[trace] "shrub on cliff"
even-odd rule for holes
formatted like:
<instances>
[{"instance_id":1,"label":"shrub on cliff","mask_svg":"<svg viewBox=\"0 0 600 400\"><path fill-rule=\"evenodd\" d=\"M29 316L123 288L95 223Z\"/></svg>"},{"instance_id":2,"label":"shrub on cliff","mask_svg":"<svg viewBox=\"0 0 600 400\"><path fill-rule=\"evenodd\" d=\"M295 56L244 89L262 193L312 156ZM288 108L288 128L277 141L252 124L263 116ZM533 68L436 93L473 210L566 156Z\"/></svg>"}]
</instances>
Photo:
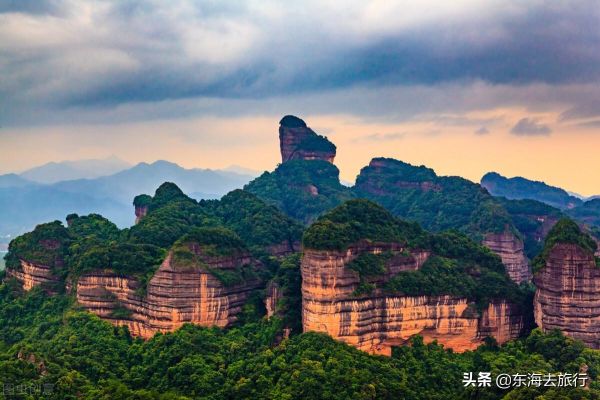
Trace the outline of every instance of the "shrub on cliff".
<instances>
[{"instance_id":1,"label":"shrub on cliff","mask_svg":"<svg viewBox=\"0 0 600 400\"><path fill-rule=\"evenodd\" d=\"M152 196L146 194L142 194L134 197L133 204L136 207L142 207L149 206L152 202Z\"/></svg>"},{"instance_id":2,"label":"shrub on cliff","mask_svg":"<svg viewBox=\"0 0 600 400\"><path fill-rule=\"evenodd\" d=\"M72 239L68 231L59 220L53 222L37 225L34 230L18 237L12 240L9 245L9 250L6 256L6 266L9 268L20 269L20 259L34 263L50 267L54 269L63 267L68 247Z\"/></svg>"},{"instance_id":3,"label":"shrub on cliff","mask_svg":"<svg viewBox=\"0 0 600 400\"><path fill-rule=\"evenodd\" d=\"M234 190L219 200L201 201L200 205L208 209L218 217L223 224L237 233L243 241L256 250L261 251L269 246L300 241L302 233L302 226L281 212L274 206L266 203L251 193L243 190Z\"/></svg>"},{"instance_id":4,"label":"shrub on cliff","mask_svg":"<svg viewBox=\"0 0 600 400\"><path fill-rule=\"evenodd\" d=\"M161 207L174 201L183 201L188 202L192 204L196 204L196 201L187 196L183 192L176 184L169 182L165 182L158 187L149 205L150 211L156 210ZM139 199L138 197L138 201L146 201L149 200L145 198Z\"/></svg>"},{"instance_id":5,"label":"shrub on cliff","mask_svg":"<svg viewBox=\"0 0 600 400\"><path fill-rule=\"evenodd\" d=\"M532 262L533 271L536 272L545 267L548 256L556 244L573 244L578 246L585 251L593 255L597 248L597 244L591 236L581 230L579 226L572 220L568 218L563 218L555 224L546 237L544 247L542 251Z\"/></svg>"},{"instance_id":6,"label":"shrub on cliff","mask_svg":"<svg viewBox=\"0 0 600 400\"><path fill-rule=\"evenodd\" d=\"M198 254L204 255L208 257L231 256L236 256L248 251L246 246L239 236L232 231L228 229L220 227L205 227L201 228L195 228L183 236L174 244L173 249L185 248L192 252L197 251L193 249L197 246Z\"/></svg>"},{"instance_id":7,"label":"shrub on cliff","mask_svg":"<svg viewBox=\"0 0 600 400\"><path fill-rule=\"evenodd\" d=\"M121 233L118 227L112 222L98 214L90 214L86 216L78 216L70 218L68 230L72 237L77 238L92 236L106 240L115 240L119 239Z\"/></svg>"},{"instance_id":8,"label":"shrub on cliff","mask_svg":"<svg viewBox=\"0 0 600 400\"><path fill-rule=\"evenodd\" d=\"M501 232L508 228L517 233L507 212L488 192L479 185L459 177L438 177L432 169L422 166L414 166L397 160L386 158L375 158L369 166L363 168L357 178L354 190L357 196L373 200L384 206L396 216L417 222L426 229L432 231L441 231L449 229L457 229L478 240L482 238L482 234L489 232Z\"/></svg>"},{"instance_id":9,"label":"shrub on cliff","mask_svg":"<svg viewBox=\"0 0 600 400\"><path fill-rule=\"evenodd\" d=\"M308 136L297 145L297 150L302 150L308 152L320 152L331 153L335 154L336 150L336 146L330 141L325 137L320 135L315 134Z\"/></svg>"},{"instance_id":10,"label":"shrub on cliff","mask_svg":"<svg viewBox=\"0 0 600 400\"><path fill-rule=\"evenodd\" d=\"M161 263L165 256L165 251L157 246L146 244L125 243L115 242L103 242L91 239L81 243L78 247L72 246L69 260L71 272L75 278L83 273L99 269L110 269L123 276L139 277L149 272L154 272Z\"/></svg>"},{"instance_id":11,"label":"shrub on cliff","mask_svg":"<svg viewBox=\"0 0 600 400\"><path fill-rule=\"evenodd\" d=\"M244 189L254 194L266 202L275 206L289 216L306 224L313 222L318 216L353 197L350 189L342 185L339 180L339 170L331 163L321 160L292 160L279 165L272 173L266 172L245 186Z\"/></svg>"},{"instance_id":12,"label":"shrub on cliff","mask_svg":"<svg viewBox=\"0 0 600 400\"><path fill-rule=\"evenodd\" d=\"M215 217L202 208L195 204L188 201L179 201L175 200L165 204L161 207L152 211L147 215L137 224L129 229L128 235L130 241L137 243L143 243L152 244L164 248L168 248L178 239L196 226L216 226L219 222Z\"/></svg>"},{"instance_id":13,"label":"shrub on cliff","mask_svg":"<svg viewBox=\"0 0 600 400\"><path fill-rule=\"evenodd\" d=\"M425 232L416 224L407 222L396 219L384 208L370 201L362 199L348 201L320 217L305 233L303 237L303 243L306 248L318 250L343 250L352 244L362 240L367 240L373 242L394 242L407 244L422 237Z\"/></svg>"}]
</instances>

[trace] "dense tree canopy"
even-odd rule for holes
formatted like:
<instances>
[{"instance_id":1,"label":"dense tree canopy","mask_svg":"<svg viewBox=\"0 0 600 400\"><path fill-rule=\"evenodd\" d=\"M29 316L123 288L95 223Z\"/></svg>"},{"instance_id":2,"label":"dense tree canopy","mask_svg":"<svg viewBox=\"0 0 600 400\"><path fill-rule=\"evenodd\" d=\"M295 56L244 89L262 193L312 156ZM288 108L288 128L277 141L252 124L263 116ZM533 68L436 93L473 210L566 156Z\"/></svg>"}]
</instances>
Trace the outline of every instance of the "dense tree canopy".
<instances>
[{"instance_id":1,"label":"dense tree canopy","mask_svg":"<svg viewBox=\"0 0 600 400\"><path fill-rule=\"evenodd\" d=\"M292 160L279 165L272 173L266 172L247 185L244 189L254 194L268 203L274 205L291 217L306 224L313 222L318 216L347 200L353 197L350 189L342 185L339 180L339 170L331 163L321 160Z\"/></svg>"},{"instance_id":2,"label":"dense tree canopy","mask_svg":"<svg viewBox=\"0 0 600 400\"><path fill-rule=\"evenodd\" d=\"M454 353L434 344L425 345L419 337L413 338L410 345L395 349L392 357L371 356L322 334L308 333L294 335L282 341L281 320L251 322L226 330L188 325L173 333L159 334L147 341L131 338L126 329L114 327L91 314L78 311L70 298L63 296L48 297L38 289L24 295L10 282L0 286L0 383L33 387L49 399L257 399L270 398L293 399L472 399L531 399L544 394L544 399L599 399L600 388L596 379L600 370L600 353L555 332L544 334L536 330L527 338L498 347L491 341L474 352ZM463 387L463 373L491 372L493 377L500 373L539 373L578 372L584 363L593 381L589 390L570 388L520 388L507 391L496 388Z\"/></svg>"},{"instance_id":3,"label":"dense tree canopy","mask_svg":"<svg viewBox=\"0 0 600 400\"><path fill-rule=\"evenodd\" d=\"M403 221L395 218L384 208L368 200L359 199L348 201L320 217L305 233L303 239L304 246L311 249L324 250L343 250L350 245L362 240L367 240L373 242L396 242L406 244L417 241L425 236L425 232L416 224Z\"/></svg>"},{"instance_id":4,"label":"dense tree canopy","mask_svg":"<svg viewBox=\"0 0 600 400\"><path fill-rule=\"evenodd\" d=\"M488 192L479 185L459 177L438 177L432 169L421 166L417 167L397 160L385 158L375 158L369 166L363 168L358 176L354 190L356 196L370 199L384 206L395 215L418 223L426 229L433 231L441 231L449 229L457 229L466 233L475 238L481 238L482 234L489 232L501 232L507 229L516 232L507 212Z\"/></svg>"}]
</instances>

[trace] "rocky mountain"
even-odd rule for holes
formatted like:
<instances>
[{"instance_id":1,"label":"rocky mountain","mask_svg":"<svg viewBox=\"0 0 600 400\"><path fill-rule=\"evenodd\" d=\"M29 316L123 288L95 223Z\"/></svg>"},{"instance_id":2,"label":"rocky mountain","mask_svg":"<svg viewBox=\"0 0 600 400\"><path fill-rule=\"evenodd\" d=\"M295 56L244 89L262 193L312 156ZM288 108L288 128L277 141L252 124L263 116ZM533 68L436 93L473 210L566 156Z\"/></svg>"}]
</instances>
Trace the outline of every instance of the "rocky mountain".
<instances>
[{"instance_id":1,"label":"rocky mountain","mask_svg":"<svg viewBox=\"0 0 600 400\"><path fill-rule=\"evenodd\" d=\"M507 212L510 216L514 225L523 237L524 241L524 249L527 257L533 258L540 253L544 245L544 241L550 230L564 215L560 210L544 203L534 200L511 200L504 198L497 198Z\"/></svg>"},{"instance_id":2,"label":"rocky mountain","mask_svg":"<svg viewBox=\"0 0 600 400\"><path fill-rule=\"evenodd\" d=\"M158 188L153 196L144 197L146 210L134 227L123 230L99 215L80 216L73 214L67 216L67 228L58 221L42 225L11 242L7 259L7 276L16 278L27 291L39 285L51 295L65 291L73 293L81 306L116 325L127 326L131 334L147 338L155 333L175 330L186 322L209 326L228 326L236 321L244 306L255 301L273 275L274 257L282 257L299 250L300 226L271 206L264 203L251 194L240 190L232 192L219 201L203 201L199 203L187 196L174 183L165 183Z\"/></svg>"},{"instance_id":3,"label":"rocky mountain","mask_svg":"<svg viewBox=\"0 0 600 400\"><path fill-rule=\"evenodd\" d=\"M559 210L534 200L512 200L493 197L479 185L457 177L438 176L432 169L376 157L360 174L353 189L340 184L338 169L327 159L292 150L296 145L288 138L284 146L290 159L246 185L244 190L233 190L220 199L195 200L173 182L161 183L152 195L139 193L132 199L136 224L124 230L98 214L66 216L67 226L58 221L42 224L11 242L6 259L6 277L15 278L27 292L39 286L49 294L71 293L82 308L145 339L159 332L170 332L188 324L225 327L266 316L279 316L285 329L283 336L303 331L324 333L367 352L390 355L393 347L406 343L418 334L427 342L435 341L458 352L475 349L490 336L500 343L515 339L528 330L532 321L533 293L529 286L518 284L531 279L526 251L534 260L536 271L535 319L543 330L559 329L592 344L593 322L582 322L581 315L594 315L595 250L598 244ZM91 192L102 193L110 179L118 186L134 179L142 188L145 171L157 167L170 176L193 186L193 175L170 164L143 165L97 181ZM280 124L285 136L293 129L308 129L302 120L285 117ZM67 193L71 193L68 182L59 185Z\"/></svg>"},{"instance_id":4,"label":"rocky mountain","mask_svg":"<svg viewBox=\"0 0 600 400\"><path fill-rule=\"evenodd\" d=\"M319 135L309 128L303 120L297 117L291 115L287 115L280 120L279 134L282 163L292 160L322 160L333 163L336 153L336 146L323 136Z\"/></svg>"},{"instance_id":5,"label":"rocky mountain","mask_svg":"<svg viewBox=\"0 0 600 400\"><path fill-rule=\"evenodd\" d=\"M583 203L580 198L571 195L563 189L549 185L540 181L534 181L521 177L507 178L495 172L490 172L483 176L481 180L481 185L487 189L492 195L504 197L510 199L530 199L542 202L563 210L571 209Z\"/></svg>"},{"instance_id":6,"label":"rocky mountain","mask_svg":"<svg viewBox=\"0 0 600 400\"><path fill-rule=\"evenodd\" d=\"M326 214L308 229L304 236L304 254L302 262L303 325L305 331L325 332L331 336L368 352L390 355L392 346L404 345L413 335L420 334L427 342L435 340L459 352L476 348L486 336L492 336L500 343L519 337L526 320L525 310L520 307L526 296L508 277L500 260L465 237L452 235L430 236L415 225L397 220L382 208L365 200L352 200ZM490 285L492 275L495 283Z\"/></svg>"},{"instance_id":7,"label":"rocky mountain","mask_svg":"<svg viewBox=\"0 0 600 400\"><path fill-rule=\"evenodd\" d=\"M536 260L536 271L534 281L537 288L534 301L535 320L538 326L545 331L556 329L571 337L582 341L587 345L594 348L600 348L600 260L597 253L598 245L590 236L582 232L575 222L564 218L556 224L547 237L544 250Z\"/></svg>"},{"instance_id":8,"label":"rocky mountain","mask_svg":"<svg viewBox=\"0 0 600 400\"><path fill-rule=\"evenodd\" d=\"M288 215L305 224L310 224L321 214L340 204L344 201L354 197L351 189L341 184L339 178L339 171L335 165L323 160L304 160L296 159L281 164L272 172L266 172L245 186L244 190L251 192L265 201L276 206Z\"/></svg>"},{"instance_id":9,"label":"rocky mountain","mask_svg":"<svg viewBox=\"0 0 600 400\"><path fill-rule=\"evenodd\" d=\"M86 179L99 178L97 177L112 175L125 169L132 168L130 164L114 156L103 159L95 159L57 162L52 162L36 167L24 171L19 174L22 178L38 183L49 184L67 180Z\"/></svg>"},{"instance_id":10,"label":"rocky mountain","mask_svg":"<svg viewBox=\"0 0 600 400\"><path fill-rule=\"evenodd\" d=\"M457 229L480 241L501 257L510 275L517 282L531 280L531 275L525 254L523 241L510 216L500 203L479 185L462 178L438 176L433 170L424 166L414 166L397 160L385 158L374 158L367 167L363 168L357 178L354 190L356 196L370 199L384 206L395 215L418 222L428 230L441 231L449 229Z\"/></svg>"}]
</instances>

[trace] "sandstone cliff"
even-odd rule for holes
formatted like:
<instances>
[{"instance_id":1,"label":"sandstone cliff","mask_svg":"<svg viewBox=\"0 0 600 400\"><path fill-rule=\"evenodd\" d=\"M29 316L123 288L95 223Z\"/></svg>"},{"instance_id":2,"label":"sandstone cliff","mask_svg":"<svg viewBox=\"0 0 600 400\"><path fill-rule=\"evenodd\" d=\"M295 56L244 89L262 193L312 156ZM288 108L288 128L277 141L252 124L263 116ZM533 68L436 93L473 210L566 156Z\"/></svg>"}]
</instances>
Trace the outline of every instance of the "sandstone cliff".
<instances>
[{"instance_id":1,"label":"sandstone cliff","mask_svg":"<svg viewBox=\"0 0 600 400\"><path fill-rule=\"evenodd\" d=\"M486 239L482 243L500 256L510 277L517 283L531 280L531 274L525 254L523 242L512 233L494 234L489 232L514 228L512 221L504 208L483 189L479 185L461 178L438 176L435 171L424 166L414 166L395 159L383 158L373 158L367 167L363 168L357 178L355 189L358 195L375 201L384 206L395 215L418 222L426 229L436 231L451 229L458 229Z\"/></svg>"},{"instance_id":2,"label":"sandstone cliff","mask_svg":"<svg viewBox=\"0 0 600 400\"><path fill-rule=\"evenodd\" d=\"M500 343L516 338L523 328L523 318L518 307L502 301L491 303L480 315L475 306L464 298L449 296L404 296L392 295L378 289L367 295L356 295L355 291L359 284L359 275L346 266L362 252L379 253L392 251L395 255L386 265L386 274L377 279L384 281L401 271L416 270L428 259L430 253L414 251L407 256L399 244L372 244L360 243L349 247L347 251L327 251L305 250L301 268L302 275L303 319L303 330L323 332L367 352L390 355L392 346L401 345L414 335L422 335L427 343L434 340L459 352L476 348L486 336L492 336Z\"/></svg>"},{"instance_id":3,"label":"sandstone cliff","mask_svg":"<svg viewBox=\"0 0 600 400\"><path fill-rule=\"evenodd\" d=\"M546 331L554 329L559 329L566 335L582 341L593 348L600 348L600 269L596 265L593 254L574 244L558 243L552 248L546 260L546 266L535 274L534 281L537 287L534 302L535 321L539 327Z\"/></svg>"},{"instance_id":4,"label":"sandstone cliff","mask_svg":"<svg viewBox=\"0 0 600 400\"><path fill-rule=\"evenodd\" d=\"M513 281L518 283L531 281L532 275L528 260L524 253L524 246L522 240L510 231L506 231L500 234L490 233L486 234L482 244L500 256L508 274Z\"/></svg>"},{"instance_id":5,"label":"sandstone cliff","mask_svg":"<svg viewBox=\"0 0 600 400\"><path fill-rule=\"evenodd\" d=\"M49 292L55 292L57 288L61 283L59 278L54 275L51 267L26 261L21 259L20 262L20 268L6 268L6 276L16 278L21 283L24 290L29 291L35 286L42 285Z\"/></svg>"},{"instance_id":6,"label":"sandstone cliff","mask_svg":"<svg viewBox=\"0 0 600 400\"><path fill-rule=\"evenodd\" d=\"M162 264L147 285L146 294L142 296L139 290L141 284L137 279L118 276L113 270L99 270L85 274L79 278L74 288L78 302L86 309L117 325L126 325L133 335L148 338L158 332L173 331L185 323L224 327L234 322L251 292L262 286L258 278L249 278L238 284L226 286L209 271L209 269L230 270L253 262L248 255L237 257L216 257L209 260L203 268L181 268L173 264L171 253Z\"/></svg>"},{"instance_id":7,"label":"sandstone cliff","mask_svg":"<svg viewBox=\"0 0 600 400\"><path fill-rule=\"evenodd\" d=\"M323 160L333 163L336 153L336 148L334 144L329 141L324 137L319 135L309 128L304 121L297 117L287 115L280 122L279 134L282 159L282 163L295 159L312 160L316 159Z\"/></svg>"}]
</instances>

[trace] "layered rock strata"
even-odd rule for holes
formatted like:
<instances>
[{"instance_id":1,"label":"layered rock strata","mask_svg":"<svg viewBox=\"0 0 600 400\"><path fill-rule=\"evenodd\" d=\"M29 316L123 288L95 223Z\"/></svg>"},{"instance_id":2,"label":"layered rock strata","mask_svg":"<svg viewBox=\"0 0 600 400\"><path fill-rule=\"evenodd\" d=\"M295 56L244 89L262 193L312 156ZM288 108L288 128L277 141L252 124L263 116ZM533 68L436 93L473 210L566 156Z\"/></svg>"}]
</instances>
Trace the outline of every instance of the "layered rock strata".
<instances>
[{"instance_id":1,"label":"layered rock strata","mask_svg":"<svg viewBox=\"0 0 600 400\"><path fill-rule=\"evenodd\" d=\"M316 159L323 160L333 163L336 153L336 147L324 137L319 135L309 128L304 121L299 118L292 116L286 116L280 122L279 134L282 159L282 163L295 159L312 160Z\"/></svg>"},{"instance_id":2,"label":"layered rock strata","mask_svg":"<svg viewBox=\"0 0 600 400\"><path fill-rule=\"evenodd\" d=\"M26 261L22 259L20 259L20 269L8 268L6 270L6 276L16 278L21 283L24 290L29 291L34 287L42 284L48 291L52 292L56 285L60 284L60 280L53 273L51 267Z\"/></svg>"},{"instance_id":3,"label":"layered rock strata","mask_svg":"<svg viewBox=\"0 0 600 400\"><path fill-rule=\"evenodd\" d=\"M100 270L85 274L79 278L75 288L77 300L84 308L117 325L126 325L133 335L148 338L158 332L166 332L175 330L185 323L191 323L206 326L215 326L224 327L234 322L251 292L260 287L261 283L257 278L247 279L241 284L225 286L207 270L212 269L230 270L239 265L251 263L250 257L236 258L216 258L204 268L195 268L183 269L174 266L169 255L148 283L145 296L140 296L140 282L136 279L118 276L115 272L108 270Z\"/></svg>"},{"instance_id":4,"label":"layered rock strata","mask_svg":"<svg viewBox=\"0 0 600 400\"><path fill-rule=\"evenodd\" d=\"M358 274L345 266L361 253L402 252L402 248L398 245L384 244L374 245L358 244L343 252L306 250L302 261L303 331L324 332L337 339L371 353L390 355L392 346L401 345L417 334L422 336L427 343L435 340L447 347L459 352L476 348L489 335L501 343L518 337L523 327L523 317L518 307L502 301L490 304L480 315L475 306L464 298L449 296L399 296L387 294L378 289L368 295L356 296L355 291L360 281ZM418 269L430 255L426 252L414 252L409 256L397 254L386 265L386 274L377 279L383 282L401 271Z\"/></svg>"},{"instance_id":5,"label":"layered rock strata","mask_svg":"<svg viewBox=\"0 0 600 400\"><path fill-rule=\"evenodd\" d=\"M552 248L546 260L546 266L536 273L534 280L537 288L534 300L534 307L535 321L539 327L545 331L558 329L568 336L583 341L587 345L596 349L600 348L600 270L597 266L593 255L574 244L567 244L559 243Z\"/></svg>"},{"instance_id":6,"label":"layered rock strata","mask_svg":"<svg viewBox=\"0 0 600 400\"><path fill-rule=\"evenodd\" d=\"M495 253L500 256L510 278L516 283L527 282L531 281L532 275L528 260L525 255L523 241L511 232L507 231L499 234L491 233L486 234L482 244L487 247Z\"/></svg>"}]
</instances>

